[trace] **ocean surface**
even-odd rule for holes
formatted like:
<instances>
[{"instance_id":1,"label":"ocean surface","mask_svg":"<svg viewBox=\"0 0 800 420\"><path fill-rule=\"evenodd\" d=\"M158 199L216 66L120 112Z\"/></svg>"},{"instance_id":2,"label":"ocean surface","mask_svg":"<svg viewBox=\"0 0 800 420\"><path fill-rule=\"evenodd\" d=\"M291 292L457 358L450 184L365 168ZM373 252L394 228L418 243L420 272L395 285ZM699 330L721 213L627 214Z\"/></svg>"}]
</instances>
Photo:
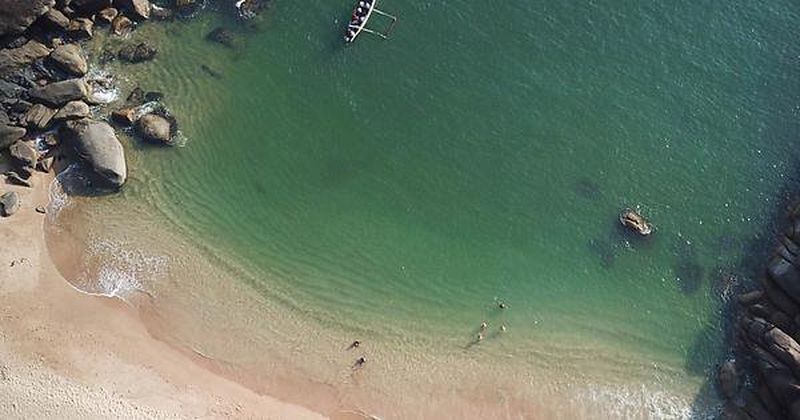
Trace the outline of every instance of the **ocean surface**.
<instances>
[{"instance_id":1,"label":"ocean surface","mask_svg":"<svg viewBox=\"0 0 800 420\"><path fill-rule=\"evenodd\" d=\"M275 0L259 22L245 26L228 16L210 13L172 23L141 26L131 39L151 39L161 50L156 61L131 67L112 62L98 67L115 74L121 100L135 86L164 93L163 102L179 120L183 145L166 149L151 147L123 134L131 176L121 195L87 199L53 194L60 212L51 216L54 243L68 244L70 259L83 262L64 272L78 288L137 302L155 335L213 361L214 367L258 389L303 403L303 381L319 386L320 406L352 405L385 418L434 417L476 403L487 416L520 414L533 418L683 418L707 416L715 407L706 377L726 355L724 307L732 292L759 270L747 256L769 244L769 232L791 183L797 181L797 143L800 130L800 80L798 76L800 5L796 1L663 2L381 2L380 7L400 18L388 42L364 34L350 47L340 40L352 2ZM617 217L623 208L635 208L652 221L656 233L644 240L620 229ZM204 39L218 25L233 30L233 48ZM91 47L95 59L121 41L100 36ZM351 363L364 353L370 362L355 374ZM481 321L489 324L484 340L476 342ZM364 343L358 350L344 350L356 338Z\"/></svg>"}]
</instances>

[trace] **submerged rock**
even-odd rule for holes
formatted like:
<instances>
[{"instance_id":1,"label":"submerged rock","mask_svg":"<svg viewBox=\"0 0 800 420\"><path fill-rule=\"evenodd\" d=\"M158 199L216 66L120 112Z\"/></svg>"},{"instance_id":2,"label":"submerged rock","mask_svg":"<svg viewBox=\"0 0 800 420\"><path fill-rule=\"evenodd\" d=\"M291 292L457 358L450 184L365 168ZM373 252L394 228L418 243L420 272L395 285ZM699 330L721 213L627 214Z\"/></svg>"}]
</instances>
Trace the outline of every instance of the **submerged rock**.
<instances>
[{"instance_id":1,"label":"submerged rock","mask_svg":"<svg viewBox=\"0 0 800 420\"><path fill-rule=\"evenodd\" d=\"M206 37L206 39L212 42L218 43L227 47L231 48L235 48L235 37L233 33L229 30L225 28L221 27L217 27L209 33Z\"/></svg>"},{"instance_id":2,"label":"submerged rock","mask_svg":"<svg viewBox=\"0 0 800 420\"><path fill-rule=\"evenodd\" d=\"M144 42L135 45L131 44L124 47L118 52L118 58L129 63L139 63L151 60L156 56L157 52L156 48Z\"/></svg>"},{"instance_id":3,"label":"submerged rock","mask_svg":"<svg viewBox=\"0 0 800 420\"><path fill-rule=\"evenodd\" d=\"M726 360L720 367L718 374L718 381L720 390L723 396L727 399L732 399L738 391L739 386L739 382L737 370L733 360Z\"/></svg>"},{"instance_id":4,"label":"submerged rock","mask_svg":"<svg viewBox=\"0 0 800 420\"><path fill-rule=\"evenodd\" d=\"M649 236L652 232L652 226L645 218L632 209L626 209L620 214L619 219L622 225L643 236Z\"/></svg>"},{"instance_id":5,"label":"submerged rock","mask_svg":"<svg viewBox=\"0 0 800 420\"><path fill-rule=\"evenodd\" d=\"M8 217L14 214L19 210L20 204L20 200L18 194L15 192L8 192L0 196L0 214L5 217Z\"/></svg>"},{"instance_id":6,"label":"submerged rock","mask_svg":"<svg viewBox=\"0 0 800 420\"><path fill-rule=\"evenodd\" d=\"M80 77L85 75L88 71L88 63L84 57L80 46L76 44L67 44L57 47L50 55L50 59L60 68L71 75Z\"/></svg>"},{"instance_id":7,"label":"submerged rock","mask_svg":"<svg viewBox=\"0 0 800 420\"><path fill-rule=\"evenodd\" d=\"M62 130L62 135L65 142L72 146L80 159L88 165L104 186L116 189L123 185L127 176L126 162L123 148L111 126L104 122L83 119L66 122Z\"/></svg>"}]
</instances>

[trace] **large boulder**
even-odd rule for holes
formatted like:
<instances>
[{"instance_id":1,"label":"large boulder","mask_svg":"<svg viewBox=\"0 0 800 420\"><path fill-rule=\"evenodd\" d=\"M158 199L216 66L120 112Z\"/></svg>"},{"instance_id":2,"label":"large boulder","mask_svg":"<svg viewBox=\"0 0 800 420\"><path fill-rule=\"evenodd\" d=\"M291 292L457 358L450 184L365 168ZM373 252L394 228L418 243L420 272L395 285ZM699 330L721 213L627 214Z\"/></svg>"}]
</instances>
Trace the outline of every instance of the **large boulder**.
<instances>
[{"instance_id":1,"label":"large boulder","mask_svg":"<svg viewBox=\"0 0 800 420\"><path fill-rule=\"evenodd\" d=\"M800 272L794 264L783 256L777 255L768 263L768 274L775 283L791 298L796 302L800 302Z\"/></svg>"},{"instance_id":2,"label":"large boulder","mask_svg":"<svg viewBox=\"0 0 800 420\"><path fill-rule=\"evenodd\" d=\"M726 360L720 367L718 374L718 380L721 393L727 399L732 399L737 393L739 386L738 376L735 364L732 360Z\"/></svg>"},{"instance_id":3,"label":"large boulder","mask_svg":"<svg viewBox=\"0 0 800 420\"><path fill-rule=\"evenodd\" d=\"M68 28L68 34L75 39L79 40L83 40L88 39L93 37L93 29L94 25L93 21L87 18L76 18L71 20Z\"/></svg>"},{"instance_id":4,"label":"large boulder","mask_svg":"<svg viewBox=\"0 0 800 420\"><path fill-rule=\"evenodd\" d=\"M160 115L151 113L143 116L136 122L136 131L147 141L159 144L169 144L172 138L171 134L172 124L168 119Z\"/></svg>"},{"instance_id":5,"label":"large boulder","mask_svg":"<svg viewBox=\"0 0 800 420\"><path fill-rule=\"evenodd\" d=\"M151 4L149 0L123 0L117 3L127 10L129 15L137 20L146 20L150 18L151 8Z\"/></svg>"},{"instance_id":6,"label":"large boulder","mask_svg":"<svg viewBox=\"0 0 800 420\"><path fill-rule=\"evenodd\" d=\"M156 56L157 52L156 48L144 42L136 44L130 44L119 50L118 57L122 60L131 63L139 63L151 60Z\"/></svg>"},{"instance_id":7,"label":"large boulder","mask_svg":"<svg viewBox=\"0 0 800 420\"><path fill-rule=\"evenodd\" d=\"M20 200L18 194L15 192L8 192L0 196L0 214L4 217L8 217L16 213L20 206Z\"/></svg>"},{"instance_id":8,"label":"large boulder","mask_svg":"<svg viewBox=\"0 0 800 420\"><path fill-rule=\"evenodd\" d=\"M32 129L41 131L48 128L56 112L57 111L41 104L36 104L30 108L23 118L27 126Z\"/></svg>"},{"instance_id":9,"label":"large boulder","mask_svg":"<svg viewBox=\"0 0 800 420\"><path fill-rule=\"evenodd\" d=\"M23 128L4 124L0 124L0 151L4 150L26 135L27 131Z\"/></svg>"},{"instance_id":10,"label":"large boulder","mask_svg":"<svg viewBox=\"0 0 800 420\"><path fill-rule=\"evenodd\" d=\"M81 47L76 44L67 44L57 47L50 55L50 59L60 68L71 75L80 77L85 75L88 71L88 64L83 55Z\"/></svg>"},{"instance_id":11,"label":"large boulder","mask_svg":"<svg viewBox=\"0 0 800 420\"><path fill-rule=\"evenodd\" d=\"M133 29L134 23L127 17L123 15L118 15L112 20L111 27L112 33L118 36L127 36Z\"/></svg>"},{"instance_id":12,"label":"large boulder","mask_svg":"<svg viewBox=\"0 0 800 420\"><path fill-rule=\"evenodd\" d=\"M113 128L108 123L85 119L66 122L62 129L62 139L73 147L78 157L89 166L103 186L116 189L123 185L127 176L127 171L124 152L123 148L116 135Z\"/></svg>"},{"instance_id":13,"label":"large boulder","mask_svg":"<svg viewBox=\"0 0 800 420\"><path fill-rule=\"evenodd\" d=\"M12 72L32 63L37 60L46 57L50 54L50 50L43 44L37 41L31 40L22 46L17 48L0 50L0 76L8 75Z\"/></svg>"},{"instance_id":14,"label":"large boulder","mask_svg":"<svg viewBox=\"0 0 800 420\"><path fill-rule=\"evenodd\" d=\"M53 118L56 121L76 119L86 118L90 116L90 108L85 102L81 101L71 101L66 104L57 112Z\"/></svg>"},{"instance_id":15,"label":"large boulder","mask_svg":"<svg viewBox=\"0 0 800 420\"><path fill-rule=\"evenodd\" d=\"M31 143L20 140L14 143L9 149L10 155L23 166L34 167L39 158L38 152Z\"/></svg>"},{"instance_id":16,"label":"large boulder","mask_svg":"<svg viewBox=\"0 0 800 420\"><path fill-rule=\"evenodd\" d=\"M69 27L69 18L56 8L50 8L47 13L46 13L41 17L40 22L47 28L54 30L66 31Z\"/></svg>"},{"instance_id":17,"label":"large boulder","mask_svg":"<svg viewBox=\"0 0 800 420\"><path fill-rule=\"evenodd\" d=\"M55 0L0 0L0 36L19 33L24 31L38 18L45 13L55 4Z\"/></svg>"},{"instance_id":18,"label":"large boulder","mask_svg":"<svg viewBox=\"0 0 800 420\"><path fill-rule=\"evenodd\" d=\"M115 18L119 16L119 12L116 8L110 7L99 11L95 18L95 22L99 24L99 23L106 24L111 24Z\"/></svg>"},{"instance_id":19,"label":"large boulder","mask_svg":"<svg viewBox=\"0 0 800 420\"><path fill-rule=\"evenodd\" d=\"M71 101L77 100L81 100L87 97L89 90L88 86L83 80L77 79L73 79L54 83L41 87L37 87L28 91L29 95L34 102L42 103L54 107L60 107Z\"/></svg>"}]
</instances>

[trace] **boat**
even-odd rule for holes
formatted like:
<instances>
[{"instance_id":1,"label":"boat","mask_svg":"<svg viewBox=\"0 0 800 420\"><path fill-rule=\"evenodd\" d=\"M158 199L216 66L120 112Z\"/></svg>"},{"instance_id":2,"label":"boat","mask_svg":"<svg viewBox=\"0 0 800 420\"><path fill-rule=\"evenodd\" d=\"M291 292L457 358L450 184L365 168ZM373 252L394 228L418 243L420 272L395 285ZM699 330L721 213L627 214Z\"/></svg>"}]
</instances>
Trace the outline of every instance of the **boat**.
<instances>
[{"instance_id":1,"label":"boat","mask_svg":"<svg viewBox=\"0 0 800 420\"><path fill-rule=\"evenodd\" d=\"M359 0L353 9L350 20L346 29L344 37L345 43L352 43L363 31L371 34L377 35L385 39L387 39L397 20L395 16L390 15L377 9L376 6L378 0ZM391 23L387 31L383 32L374 31L366 27L373 12L391 19Z\"/></svg>"}]
</instances>

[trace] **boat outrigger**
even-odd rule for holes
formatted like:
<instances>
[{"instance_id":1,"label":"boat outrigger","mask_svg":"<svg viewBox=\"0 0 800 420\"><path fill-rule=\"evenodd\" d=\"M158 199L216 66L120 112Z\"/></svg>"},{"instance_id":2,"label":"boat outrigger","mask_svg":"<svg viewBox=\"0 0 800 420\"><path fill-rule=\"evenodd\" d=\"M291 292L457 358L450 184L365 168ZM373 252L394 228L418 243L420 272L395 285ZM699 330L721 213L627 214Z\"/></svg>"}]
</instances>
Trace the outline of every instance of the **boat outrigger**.
<instances>
[{"instance_id":1,"label":"boat outrigger","mask_svg":"<svg viewBox=\"0 0 800 420\"><path fill-rule=\"evenodd\" d=\"M345 33L344 39L346 43L351 43L357 38L360 33L364 32L379 36L386 40L394 27L397 21L396 17L381 11L376 8L377 0L359 0L353 10L352 16ZM372 16L373 12L379 15L389 18L391 22L388 28L383 32L372 30L366 27L370 17Z\"/></svg>"}]
</instances>

